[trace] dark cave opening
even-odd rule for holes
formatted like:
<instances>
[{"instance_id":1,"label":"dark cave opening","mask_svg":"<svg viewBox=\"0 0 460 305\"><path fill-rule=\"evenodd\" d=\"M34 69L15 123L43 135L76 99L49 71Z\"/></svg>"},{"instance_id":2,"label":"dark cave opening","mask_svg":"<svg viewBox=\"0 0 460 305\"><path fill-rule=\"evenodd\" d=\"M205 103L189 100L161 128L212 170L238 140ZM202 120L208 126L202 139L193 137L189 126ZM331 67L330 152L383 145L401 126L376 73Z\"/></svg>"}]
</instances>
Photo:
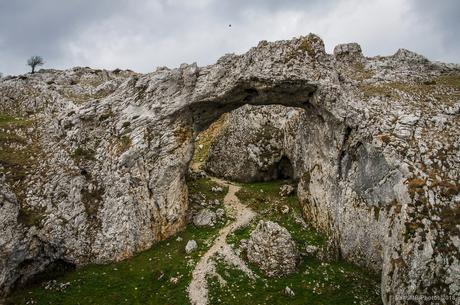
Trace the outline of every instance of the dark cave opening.
<instances>
[{"instance_id":1,"label":"dark cave opening","mask_svg":"<svg viewBox=\"0 0 460 305\"><path fill-rule=\"evenodd\" d=\"M62 259L58 259L51 262L44 267L38 268L42 270L41 271L32 275L22 276L18 279L13 287L12 286L13 290L22 289L26 289L36 287L42 285L42 283L58 278L76 269L76 265L72 263L66 261ZM26 274L30 273L26 270L35 269L40 264L33 260L24 260L18 267Z\"/></svg>"},{"instance_id":2,"label":"dark cave opening","mask_svg":"<svg viewBox=\"0 0 460 305\"><path fill-rule=\"evenodd\" d=\"M276 165L275 178L275 179L284 180L293 180L294 178L294 170L291 161L285 156L284 155Z\"/></svg>"},{"instance_id":3,"label":"dark cave opening","mask_svg":"<svg viewBox=\"0 0 460 305\"><path fill-rule=\"evenodd\" d=\"M243 182L267 182L271 181L282 180L290 182L295 182L295 175L294 168L291 161L288 157L284 155L280 159L280 160L274 163L268 168L264 170L261 170L254 176L249 180Z\"/></svg>"}]
</instances>

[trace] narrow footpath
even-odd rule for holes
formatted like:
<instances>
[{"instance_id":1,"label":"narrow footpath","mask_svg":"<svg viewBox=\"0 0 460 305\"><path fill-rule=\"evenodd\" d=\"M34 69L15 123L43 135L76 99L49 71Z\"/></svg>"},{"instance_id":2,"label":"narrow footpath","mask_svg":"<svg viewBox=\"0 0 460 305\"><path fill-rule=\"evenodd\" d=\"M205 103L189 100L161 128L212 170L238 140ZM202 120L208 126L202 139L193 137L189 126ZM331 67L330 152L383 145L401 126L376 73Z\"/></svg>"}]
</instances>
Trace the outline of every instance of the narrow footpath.
<instances>
[{"instance_id":1,"label":"narrow footpath","mask_svg":"<svg viewBox=\"0 0 460 305\"><path fill-rule=\"evenodd\" d=\"M229 234L238 228L247 225L252 219L257 214L241 203L235 194L237 193L240 187L229 182L221 180L213 177L212 180L224 186L228 186L228 192L224 199L224 204L228 216L235 220L222 228L219 233L213 244L205 254L201 257L192 274L192 279L188 289L188 295L192 305L204 305L208 304L208 294L207 275L215 275L215 267L213 258L217 255L221 256L229 263L237 267L246 273L251 277L254 277L251 271L227 243L226 239Z\"/></svg>"}]
</instances>

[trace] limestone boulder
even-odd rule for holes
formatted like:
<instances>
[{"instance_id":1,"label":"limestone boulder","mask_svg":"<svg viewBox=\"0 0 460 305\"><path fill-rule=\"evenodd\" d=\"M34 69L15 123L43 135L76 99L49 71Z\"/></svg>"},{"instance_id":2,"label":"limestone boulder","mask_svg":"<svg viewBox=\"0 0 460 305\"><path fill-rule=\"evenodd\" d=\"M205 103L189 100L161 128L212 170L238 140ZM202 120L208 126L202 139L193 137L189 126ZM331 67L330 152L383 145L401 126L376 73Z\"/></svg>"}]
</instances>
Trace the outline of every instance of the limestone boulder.
<instances>
[{"instance_id":1,"label":"limestone boulder","mask_svg":"<svg viewBox=\"0 0 460 305\"><path fill-rule=\"evenodd\" d=\"M216 221L217 221L217 217L216 212L206 208L205 208L198 211L193 218L193 224L198 227L210 227L214 226Z\"/></svg>"},{"instance_id":2,"label":"limestone boulder","mask_svg":"<svg viewBox=\"0 0 460 305\"><path fill-rule=\"evenodd\" d=\"M247 257L250 262L256 265L269 277L279 277L291 274L295 272L299 259L299 252L296 245L289 232L283 227L272 221L260 221L248 239L246 246Z\"/></svg>"}]
</instances>

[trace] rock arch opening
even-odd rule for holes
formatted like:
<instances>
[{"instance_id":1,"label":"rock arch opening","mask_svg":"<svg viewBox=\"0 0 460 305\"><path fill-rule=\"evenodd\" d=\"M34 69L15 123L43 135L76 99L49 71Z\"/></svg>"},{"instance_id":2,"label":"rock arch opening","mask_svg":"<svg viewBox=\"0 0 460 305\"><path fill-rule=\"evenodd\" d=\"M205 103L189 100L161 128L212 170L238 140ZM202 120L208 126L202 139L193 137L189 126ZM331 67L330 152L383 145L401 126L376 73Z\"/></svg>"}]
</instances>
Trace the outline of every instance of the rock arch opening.
<instances>
[{"instance_id":1,"label":"rock arch opening","mask_svg":"<svg viewBox=\"0 0 460 305\"><path fill-rule=\"evenodd\" d=\"M193 122L193 128L195 132L200 132L206 129L215 121L224 114L228 113L245 105L282 105L290 107L297 107L302 108L307 107L317 91L317 85L303 80L301 81L294 80L278 82L273 82L261 79L251 79L249 80L238 81L234 84L223 95L193 102L185 109L180 111L187 116L191 115Z\"/></svg>"},{"instance_id":2,"label":"rock arch opening","mask_svg":"<svg viewBox=\"0 0 460 305\"><path fill-rule=\"evenodd\" d=\"M316 98L315 93L318 85L309 82L292 80L279 82L273 82L261 79L253 78L253 79L237 81L226 93L218 97L195 102L190 104L184 112L185 116L191 117L193 127L190 160L189 164L193 167L197 167L196 163L206 163L203 169L215 175L231 180L245 182L266 181L280 179L293 180L297 175L289 156L281 150L282 134L281 128L271 128L271 120L267 117L263 124L267 126L265 130L257 128L259 134L251 134L255 141L265 141L267 137L272 137L271 143L252 145L248 149L263 147L262 151L253 151L249 153L261 156L260 160L254 160L250 163L260 163L256 166L252 164L238 164L252 173L237 177L232 174L219 174L206 164L212 162L216 163L221 161L217 155L209 156L202 150L207 150L216 134L225 122L221 118L231 113L239 111L248 107L264 107L271 106L283 108L300 109L315 107L310 103ZM233 143L225 143L223 149L232 147ZM231 165L222 165L228 167L226 171L231 171Z\"/></svg>"}]
</instances>

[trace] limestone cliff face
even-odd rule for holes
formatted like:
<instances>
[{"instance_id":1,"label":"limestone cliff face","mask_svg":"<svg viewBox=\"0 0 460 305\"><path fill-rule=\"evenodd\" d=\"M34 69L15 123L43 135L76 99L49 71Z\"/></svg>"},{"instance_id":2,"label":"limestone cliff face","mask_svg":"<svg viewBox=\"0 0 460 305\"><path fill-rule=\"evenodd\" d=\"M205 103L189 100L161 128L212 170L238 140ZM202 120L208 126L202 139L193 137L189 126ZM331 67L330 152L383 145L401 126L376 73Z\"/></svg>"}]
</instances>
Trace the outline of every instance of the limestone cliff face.
<instances>
[{"instance_id":1,"label":"limestone cliff face","mask_svg":"<svg viewBox=\"0 0 460 305\"><path fill-rule=\"evenodd\" d=\"M388 218L393 219L398 216L386 214L385 204L391 205L394 200L400 202L399 196L407 193L404 189L404 182L407 177L398 167L390 165L377 144L360 143L353 131L327 114L310 109L302 110L280 106L245 106L231 113L225 126L211 146L208 159L203 167L213 174L240 181L257 181L277 178L272 169L279 170L282 161L285 157L292 166L292 174L289 178L298 181L298 193L306 219L317 228L331 235L337 246L337 254L360 265L377 271L381 271L383 260L383 245L388 233ZM358 142L357 146L347 147L354 141Z\"/></svg>"},{"instance_id":2,"label":"limestone cliff face","mask_svg":"<svg viewBox=\"0 0 460 305\"><path fill-rule=\"evenodd\" d=\"M256 105L277 104L306 109L292 112L282 124L259 120L261 128L273 124L280 129L281 140L275 131L270 144L269 158L262 160L261 146L254 145L252 163L247 167L254 177L274 159L284 156L292 161L293 174L299 179L299 191L307 218L317 226L333 235L343 256L382 271L384 301L389 304L397 304L396 294L437 294L458 295L459 241L458 233L459 175L459 67L432 63L418 55L402 49L390 57L364 58L356 44L338 46L333 56L325 53L323 43L315 34L288 41L263 42L243 55L226 55L213 65L200 68L193 64L174 69L161 68L151 74L141 75L126 71L99 71L87 69L75 69L67 71L45 71L32 75L2 79L0 86L2 180L0 184L0 246L0 285L4 294L15 282L22 281L57 259L76 264L121 260L173 234L184 226L187 207L187 192L184 177L193 153L194 136L223 114L247 104ZM275 122L283 121L283 114Z\"/></svg>"}]
</instances>

